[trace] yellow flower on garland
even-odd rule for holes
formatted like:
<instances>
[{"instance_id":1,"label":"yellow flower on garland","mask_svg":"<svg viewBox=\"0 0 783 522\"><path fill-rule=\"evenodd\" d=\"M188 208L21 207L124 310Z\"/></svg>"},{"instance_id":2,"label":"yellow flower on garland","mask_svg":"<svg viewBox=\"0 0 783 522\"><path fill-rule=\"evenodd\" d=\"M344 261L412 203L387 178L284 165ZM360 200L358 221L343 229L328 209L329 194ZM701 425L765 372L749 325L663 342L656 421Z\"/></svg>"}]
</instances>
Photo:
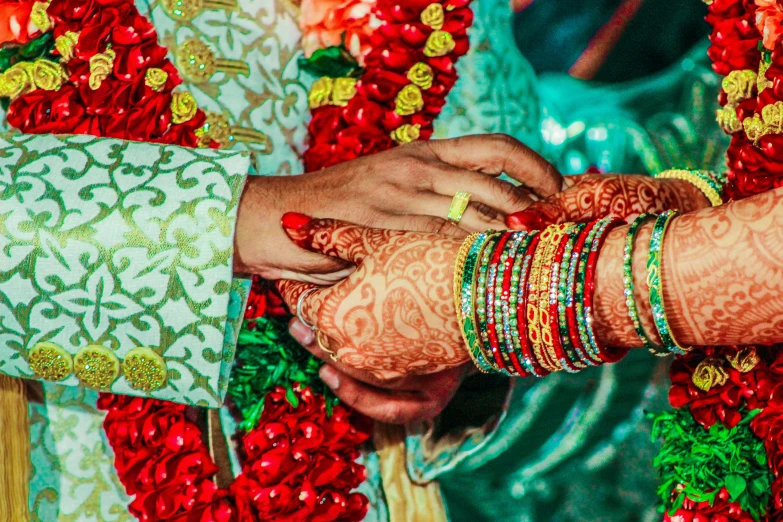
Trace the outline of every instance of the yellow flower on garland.
<instances>
[{"instance_id":1,"label":"yellow flower on garland","mask_svg":"<svg viewBox=\"0 0 783 522\"><path fill-rule=\"evenodd\" d=\"M776 103L765 106L762 110L762 119L764 123L764 134L779 134L783 132L783 102L778 101Z\"/></svg>"},{"instance_id":2,"label":"yellow flower on garland","mask_svg":"<svg viewBox=\"0 0 783 522\"><path fill-rule=\"evenodd\" d=\"M761 118L758 114L754 114L753 117L749 117L742 121L742 125L749 140L756 144L764 133L764 124Z\"/></svg>"},{"instance_id":3,"label":"yellow flower on garland","mask_svg":"<svg viewBox=\"0 0 783 522\"><path fill-rule=\"evenodd\" d=\"M395 112L401 116L407 116L412 115L421 110L424 106L424 102L421 91L418 86L410 84L412 85L406 85L398 94L395 103Z\"/></svg>"},{"instance_id":4,"label":"yellow flower on garland","mask_svg":"<svg viewBox=\"0 0 783 522\"><path fill-rule=\"evenodd\" d=\"M331 98L331 94L334 87L334 80L329 77L322 77L315 81L309 93L308 97L309 107L312 109L320 108L329 104Z\"/></svg>"},{"instance_id":5,"label":"yellow flower on garland","mask_svg":"<svg viewBox=\"0 0 783 522\"><path fill-rule=\"evenodd\" d=\"M427 57L438 57L447 55L454 50L456 44L451 34L447 32L438 30L432 32L426 41L424 53Z\"/></svg>"},{"instance_id":6,"label":"yellow flower on garland","mask_svg":"<svg viewBox=\"0 0 783 522\"><path fill-rule=\"evenodd\" d=\"M771 65L771 61L768 62L766 59L762 58L760 62L758 75L757 76L757 88L759 94L767 88L772 86L773 82L766 77L766 73Z\"/></svg>"},{"instance_id":7,"label":"yellow flower on garland","mask_svg":"<svg viewBox=\"0 0 783 522\"><path fill-rule=\"evenodd\" d=\"M39 59L34 62L20 62L6 70L0 77L0 97L5 97L13 99L35 89L40 89L52 91L60 88L67 77L65 72L60 65L45 59Z\"/></svg>"},{"instance_id":8,"label":"yellow flower on garland","mask_svg":"<svg viewBox=\"0 0 783 522\"><path fill-rule=\"evenodd\" d=\"M753 90L757 83L757 73L751 70L737 70L732 72L722 80L722 86L727 95L729 104L736 104L751 98L753 94Z\"/></svg>"},{"instance_id":9,"label":"yellow flower on garland","mask_svg":"<svg viewBox=\"0 0 783 522\"><path fill-rule=\"evenodd\" d=\"M424 9L421 15L421 19L422 23L431 28L437 30L443 29L444 21L444 11L443 6L439 3L432 3Z\"/></svg>"},{"instance_id":10,"label":"yellow flower on garland","mask_svg":"<svg viewBox=\"0 0 783 522\"><path fill-rule=\"evenodd\" d=\"M175 124L179 124L184 123L192 119L196 113L198 108L194 98L190 92L185 91L174 93L172 96L171 106L172 116L172 122Z\"/></svg>"},{"instance_id":11,"label":"yellow flower on garland","mask_svg":"<svg viewBox=\"0 0 783 522\"><path fill-rule=\"evenodd\" d=\"M61 62L68 62L75 56L75 48L78 42L79 33L68 31L66 33L56 38L55 43L55 47L61 56Z\"/></svg>"},{"instance_id":12,"label":"yellow flower on garland","mask_svg":"<svg viewBox=\"0 0 783 522\"><path fill-rule=\"evenodd\" d=\"M392 131L390 135L393 141L401 145L415 141L419 139L421 126L418 124L410 125L412 124L405 124Z\"/></svg>"},{"instance_id":13,"label":"yellow flower on garland","mask_svg":"<svg viewBox=\"0 0 783 522\"><path fill-rule=\"evenodd\" d=\"M721 361L713 358L706 358L696 368L692 376L692 380L695 385L702 390L707 392L715 387L724 385L728 381L729 375L722 366Z\"/></svg>"},{"instance_id":14,"label":"yellow flower on garland","mask_svg":"<svg viewBox=\"0 0 783 522\"><path fill-rule=\"evenodd\" d=\"M160 92L166 84L168 77L168 73L162 69L156 68L149 68L145 74L145 84L153 90L157 92Z\"/></svg>"},{"instance_id":15,"label":"yellow flower on garland","mask_svg":"<svg viewBox=\"0 0 783 522\"><path fill-rule=\"evenodd\" d=\"M96 90L99 89L104 79L106 79L113 69L114 61L116 53L108 47L104 53L99 53L91 57L89 61L90 72L89 85L92 90Z\"/></svg>"},{"instance_id":16,"label":"yellow flower on garland","mask_svg":"<svg viewBox=\"0 0 783 522\"><path fill-rule=\"evenodd\" d=\"M432 68L428 65L422 62L418 62L408 71L407 78L415 85L424 90L431 88L433 83L434 75Z\"/></svg>"},{"instance_id":17,"label":"yellow flower on garland","mask_svg":"<svg viewBox=\"0 0 783 522\"><path fill-rule=\"evenodd\" d=\"M47 32L52 28L53 24L52 20L49 17L47 12L50 2L35 2L32 7L30 15L30 22L37 27L43 32Z\"/></svg>"},{"instance_id":18,"label":"yellow flower on garland","mask_svg":"<svg viewBox=\"0 0 783 522\"><path fill-rule=\"evenodd\" d=\"M735 106L727 106L717 111L717 117L716 119L719 125L726 134L734 134L743 130L743 124L740 120L737 114Z\"/></svg>"},{"instance_id":19,"label":"yellow flower on garland","mask_svg":"<svg viewBox=\"0 0 783 522\"><path fill-rule=\"evenodd\" d=\"M345 107L356 94L356 87L357 79L348 77L334 79L331 97L331 101L333 105Z\"/></svg>"},{"instance_id":20,"label":"yellow flower on garland","mask_svg":"<svg viewBox=\"0 0 783 522\"><path fill-rule=\"evenodd\" d=\"M739 351L732 355L727 355L727 359L732 366L735 369L742 373L746 373L752 371L758 364L761 360L754 347L748 347L739 350Z\"/></svg>"}]
</instances>

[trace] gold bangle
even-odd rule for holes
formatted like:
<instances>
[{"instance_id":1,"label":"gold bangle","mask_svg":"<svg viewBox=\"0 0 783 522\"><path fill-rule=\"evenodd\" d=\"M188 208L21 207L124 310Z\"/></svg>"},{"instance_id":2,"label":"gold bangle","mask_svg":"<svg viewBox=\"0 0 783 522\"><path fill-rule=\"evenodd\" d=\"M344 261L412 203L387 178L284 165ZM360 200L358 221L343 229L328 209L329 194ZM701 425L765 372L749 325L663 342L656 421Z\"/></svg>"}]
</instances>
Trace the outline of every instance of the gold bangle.
<instances>
[{"instance_id":1,"label":"gold bangle","mask_svg":"<svg viewBox=\"0 0 783 522\"><path fill-rule=\"evenodd\" d=\"M540 282L542 277L544 257L552 238L554 227L550 226L541 232L539 242L533 255L527 289L528 294L527 299L526 314L528 337L531 344L533 355L541 367L551 372L558 371L544 355L542 339L540 310L539 303Z\"/></svg>"},{"instance_id":2,"label":"gold bangle","mask_svg":"<svg viewBox=\"0 0 783 522\"><path fill-rule=\"evenodd\" d=\"M660 173L656 178L667 179L676 179L689 182L701 191L713 207L719 206L723 204L723 200L720 192L702 177L708 175L705 170L701 176L695 171L671 169Z\"/></svg>"},{"instance_id":3,"label":"gold bangle","mask_svg":"<svg viewBox=\"0 0 783 522\"><path fill-rule=\"evenodd\" d=\"M550 296L549 292L553 267L559 246L564 236L570 232L573 222L552 226L552 236L547 244L547 248L543 255L542 274L539 285L538 305L541 336L541 341L545 349L543 353L549 356L548 364L554 369L550 371L562 371L563 367L556 353L552 336L550 317Z\"/></svg>"},{"instance_id":4,"label":"gold bangle","mask_svg":"<svg viewBox=\"0 0 783 522\"><path fill-rule=\"evenodd\" d=\"M461 291L462 287L463 274L468 253L473 244L480 234L478 233L472 233L463 242L457 254L455 264L455 268L453 276L453 293L455 308L456 308L458 321L462 325L461 303L462 299Z\"/></svg>"}]
</instances>

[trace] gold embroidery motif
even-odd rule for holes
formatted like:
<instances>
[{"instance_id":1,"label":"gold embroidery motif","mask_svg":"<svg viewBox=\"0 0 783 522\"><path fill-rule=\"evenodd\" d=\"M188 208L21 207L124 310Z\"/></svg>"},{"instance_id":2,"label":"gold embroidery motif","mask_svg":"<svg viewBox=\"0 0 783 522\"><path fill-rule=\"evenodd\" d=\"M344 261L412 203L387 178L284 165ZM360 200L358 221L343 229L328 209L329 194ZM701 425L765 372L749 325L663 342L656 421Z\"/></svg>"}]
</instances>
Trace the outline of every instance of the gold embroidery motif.
<instances>
[{"instance_id":1,"label":"gold embroidery motif","mask_svg":"<svg viewBox=\"0 0 783 522\"><path fill-rule=\"evenodd\" d=\"M778 134L783 132L783 102L778 101L776 103L765 106L762 110L762 119L764 123L764 134Z\"/></svg>"},{"instance_id":2,"label":"gold embroidery motif","mask_svg":"<svg viewBox=\"0 0 783 522\"><path fill-rule=\"evenodd\" d=\"M89 85L92 90L96 90L99 89L104 79L112 72L116 53L108 47L104 53L99 53L91 57L89 61L90 72Z\"/></svg>"},{"instance_id":3,"label":"gold embroidery motif","mask_svg":"<svg viewBox=\"0 0 783 522\"><path fill-rule=\"evenodd\" d=\"M206 83L217 71L238 74L249 75L249 66L244 62L238 60L216 59L213 52L206 44L195 38L191 38L184 42L177 50L175 54L177 64L183 75L191 81L198 83Z\"/></svg>"},{"instance_id":4,"label":"gold embroidery motif","mask_svg":"<svg viewBox=\"0 0 783 522\"><path fill-rule=\"evenodd\" d=\"M751 141L752 141L755 145L764 133L764 125L762 119L758 114L754 114L753 117L746 118L742 123L744 129L747 137Z\"/></svg>"},{"instance_id":5,"label":"gold embroidery motif","mask_svg":"<svg viewBox=\"0 0 783 522\"><path fill-rule=\"evenodd\" d=\"M146 71L145 78L145 84L153 90L157 92L161 91L165 85L168 78L168 73L162 69L156 68L150 68Z\"/></svg>"},{"instance_id":6,"label":"gold embroidery motif","mask_svg":"<svg viewBox=\"0 0 783 522\"><path fill-rule=\"evenodd\" d=\"M194 117L198 108L195 100L190 92L185 91L173 93L171 103L172 119L172 123L177 124L185 123Z\"/></svg>"},{"instance_id":7,"label":"gold embroidery motif","mask_svg":"<svg viewBox=\"0 0 783 522\"><path fill-rule=\"evenodd\" d=\"M395 103L395 112L401 116L407 116L412 115L421 110L424 106L424 102L421 91L418 86L410 84L412 85L406 85L398 94Z\"/></svg>"},{"instance_id":8,"label":"gold embroidery motif","mask_svg":"<svg viewBox=\"0 0 783 522\"><path fill-rule=\"evenodd\" d=\"M421 126L418 124L410 125L412 124L405 124L392 131L390 135L392 140L401 145L415 141L419 139Z\"/></svg>"},{"instance_id":9,"label":"gold embroidery motif","mask_svg":"<svg viewBox=\"0 0 783 522\"><path fill-rule=\"evenodd\" d=\"M432 3L424 9L421 15L421 20L423 24L435 30L441 30L444 24L444 11L443 6L439 3Z\"/></svg>"},{"instance_id":10,"label":"gold embroidery motif","mask_svg":"<svg viewBox=\"0 0 783 522\"><path fill-rule=\"evenodd\" d=\"M182 21L190 21L206 10L213 10L224 9L228 11L235 10L238 5L236 0L163 0L161 4L164 10L171 18Z\"/></svg>"},{"instance_id":11,"label":"gold embroidery motif","mask_svg":"<svg viewBox=\"0 0 783 522\"><path fill-rule=\"evenodd\" d=\"M433 83L434 75L432 68L428 65L422 62L418 62L408 71L407 78L415 85L424 90L431 88Z\"/></svg>"},{"instance_id":12,"label":"gold embroidery motif","mask_svg":"<svg viewBox=\"0 0 783 522\"><path fill-rule=\"evenodd\" d=\"M55 47L61 56L61 62L65 63L71 60L74 56L75 48L78 42L79 33L68 31L66 33L56 38L55 43Z\"/></svg>"},{"instance_id":13,"label":"gold embroidery motif","mask_svg":"<svg viewBox=\"0 0 783 522\"><path fill-rule=\"evenodd\" d=\"M30 22L37 27L43 32L47 32L53 27L53 23L46 12L51 2L35 2L32 7L30 15Z\"/></svg>"},{"instance_id":14,"label":"gold embroidery motif","mask_svg":"<svg viewBox=\"0 0 783 522\"><path fill-rule=\"evenodd\" d=\"M246 129L239 127L231 127L228 121L222 114L212 113L207 113L205 125L196 132L199 137L199 147L204 148L209 147L212 140L218 143L221 149L229 148L236 142L259 144L268 144L268 137L261 132L253 129Z\"/></svg>"},{"instance_id":15,"label":"gold embroidery motif","mask_svg":"<svg viewBox=\"0 0 783 522\"><path fill-rule=\"evenodd\" d=\"M453 51L456 45L451 34L447 32L439 30L437 30L431 33L426 42L424 52L427 57L438 57L446 55Z\"/></svg>"},{"instance_id":16,"label":"gold embroidery motif","mask_svg":"<svg viewBox=\"0 0 783 522\"><path fill-rule=\"evenodd\" d=\"M717 111L717 115L716 119L722 130L728 134L731 134L739 132L743 130L743 124L739 119L734 106L726 106Z\"/></svg>"}]
</instances>

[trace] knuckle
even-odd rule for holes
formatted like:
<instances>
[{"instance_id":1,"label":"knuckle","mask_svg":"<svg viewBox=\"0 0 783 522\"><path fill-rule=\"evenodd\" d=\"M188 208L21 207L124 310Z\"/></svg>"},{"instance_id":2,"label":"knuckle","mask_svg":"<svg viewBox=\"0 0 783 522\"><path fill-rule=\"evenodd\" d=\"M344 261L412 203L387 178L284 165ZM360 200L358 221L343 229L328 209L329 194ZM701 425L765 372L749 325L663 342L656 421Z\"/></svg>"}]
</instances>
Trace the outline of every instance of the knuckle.
<instances>
[{"instance_id":1,"label":"knuckle","mask_svg":"<svg viewBox=\"0 0 783 522\"><path fill-rule=\"evenodd\" d=\"M425 220L422 232L433 233L442 233L450 227L454 226L444 218L436 217L425 218L427 219Z\"/></svg>"}]
</instances>

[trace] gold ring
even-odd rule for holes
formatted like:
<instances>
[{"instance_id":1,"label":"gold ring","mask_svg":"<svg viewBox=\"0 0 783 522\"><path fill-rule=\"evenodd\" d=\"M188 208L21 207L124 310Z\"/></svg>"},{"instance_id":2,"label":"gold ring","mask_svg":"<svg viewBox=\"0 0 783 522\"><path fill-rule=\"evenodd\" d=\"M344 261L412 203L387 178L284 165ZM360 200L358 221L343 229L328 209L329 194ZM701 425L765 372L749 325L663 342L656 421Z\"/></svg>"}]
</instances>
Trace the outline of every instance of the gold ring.
<instances>
[{"instance_id":1,"label":"gold ring","mask_svg":"<svg viewBox=\"0 0 783 522\"><path fill-rule=\"evenodd\" d=\"M471 197L470 193L462 191L458 191L453 198L448 213L447 220L453 224L458 225L469 205Z\"/></svg>"},{"instance_id":2,"label":"gold ring","mask_svg":"<svg viewBox=\"0 0 783 522\"><path fill-rule=\"evenodd\" d=\"M332 361L337 362L338 358L336 352L333 351L327 348L321 338L322 333L319 329L315 331L315 336L319 346L324 352L328 354Z\"/></svg>"}]
</instances>

